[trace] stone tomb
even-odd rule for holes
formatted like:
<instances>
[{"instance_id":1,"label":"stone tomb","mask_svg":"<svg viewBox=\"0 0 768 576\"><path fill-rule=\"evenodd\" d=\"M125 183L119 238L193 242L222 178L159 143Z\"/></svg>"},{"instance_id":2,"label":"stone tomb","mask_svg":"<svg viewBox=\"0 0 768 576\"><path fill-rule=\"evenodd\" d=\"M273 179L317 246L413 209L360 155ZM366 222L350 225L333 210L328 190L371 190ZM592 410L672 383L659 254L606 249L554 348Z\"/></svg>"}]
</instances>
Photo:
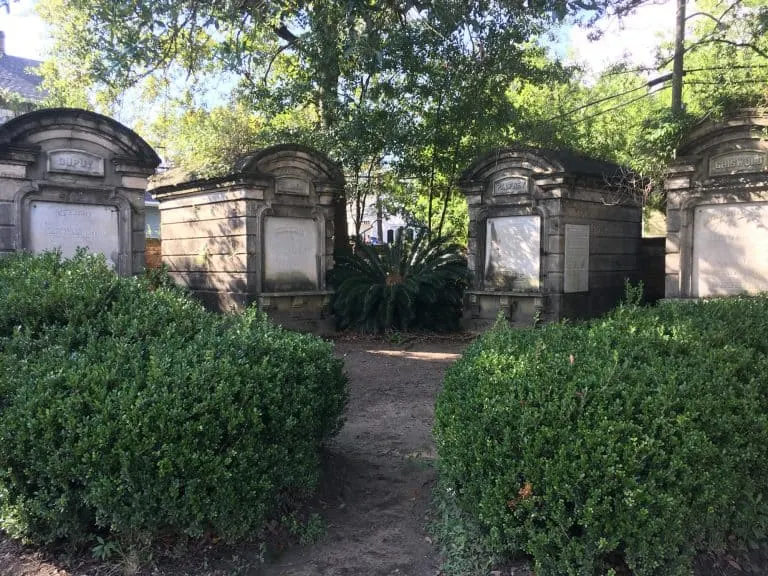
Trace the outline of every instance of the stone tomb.
<instances>
[{"instance_id":1,"label":"stone tomb","mask_svg":"<svg viewBox=\"0 0 768 576\"><path fill-rule=\"evenodd\" d=\"M305 329L316 329L316 322L324 316L330 293L326 287L326 272L332 265L334 240L346 245L344 205L336 202L344 188L343 174L339 166L315 150L297 145L279 145L253 153L237 163L232 174L221 178L183 181L173 184L158 181L150 192L160 203L163 260L177 281L188 287L210 307L217 310L240 309L254 302L276 319L289 326ZM335 221L340 218L342 225L341 234L335 234Z\"/></svg>"},{"instance_id":2,"label":"stone tomb","mask_svg":"<svg viewBox=\"0 0 768 576\"><path fill-rule=\"evenodd\" d=\"M468 328L484 328L491 324L500 311L513 322L527 324L538 318L549 320L590 317L605 312L616 304L623 294L625 279L638 280L638 253L641 237L641 209L634 197L624 197L610 184L621 171L619 166L567 153L514 147L495 151L478 159L462 176L461 186L467 198L470 218L469 263L474 283L467 295L464 322Z\"/></svg>"},{"instance_id":3,"label":"stone tomb","mask_svg":"<svg viewBox=\"0 0 768 576\"><path fill-rule=\"evenodd\" d=\"M88 111L71 109L46 109L19 116L0 127L0 253L22 249L34 252L59 249L65 257L73 255L79 246L104 255L109 265L123 275L140 273L144 268L144 193L149 175L153 174L160 160L151 147L132 131L114 120Z\"/></svg>"},{"instance_id":4,"label":"stone tomb","mask_svg":"<svg viewBox=\"0 0 768 576\"><path fill-rule=\"evenodd\" d=\"M264 271L263 284L264 292L271 293L297 291L310 291L319 289L320 280L318 256L318 226L315 220L307 218L277 217L266 216L264 220L264 240L266 249L264 251Z\"/></svg>"},{"instance_id":5,"label":"stone tomb","mask_svg":"<svg viewBox=\"0 0 768 576\"><path fill-rule=\"evenodd\" d=\"M665 184L667 195L666 283L665 292L667 298L697 298L752 293L768 290L768 144L762 134L768 126L768 116L749 110L744 110L721 122L705 122L696 127L678 150L677 159L669 168Z\"/></svg>"}]
</instances>

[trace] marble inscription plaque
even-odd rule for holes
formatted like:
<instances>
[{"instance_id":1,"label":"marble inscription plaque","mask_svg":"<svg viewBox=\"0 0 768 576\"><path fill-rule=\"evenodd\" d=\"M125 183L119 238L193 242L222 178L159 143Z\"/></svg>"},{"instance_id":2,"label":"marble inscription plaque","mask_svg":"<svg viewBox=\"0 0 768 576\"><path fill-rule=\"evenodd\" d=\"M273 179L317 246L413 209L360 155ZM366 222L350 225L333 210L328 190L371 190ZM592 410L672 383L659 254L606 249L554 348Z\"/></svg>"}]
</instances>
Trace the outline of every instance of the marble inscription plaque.
<instances>
[{"instance_id":1,"label":"marble inscription plaque","mask_svg":"<svg viewBox=\"0 0 768 576\"><path fill-rule=\"evenodd\" d=\"M493 189L493 196L499 196L525 194L528 193L529 188L528 183L528 178L522 177L514 176L495 181Z\"/></svg>"},{"instance_id":2,"label":"marble inscription plaque","mask_svg":"<svg viewBox=\"0 0 768 576\"><path fill-rule=\"evenodd\" d=\"M78 174L93 176L104 176L104 158L79 150L53 150L48 152L48 171Z\"/></svg>"},{"instance_id":3,"label":"marble inscription plaque","mask_svg":"<svg viewBox=\"0 0 768 576\"><path fill-rule=\"evenodd\" d=\"M589 291L589 243L590 229L589 225L581 225L565 224L565 252L564 293L585 292Z\"/></svg>"},{"instance_id":4,"label":"marble inscription plaque","mask_svg":"<svg viewBox=\"0 0 768 576\"><path fill-rule=\"evenodd\" d=\"M310 183L306 180L300 178L288 177L284 177L276 179L276 194L283 194L305 196L309 196L310 190Z\"/></svg>"},{"instance_id":5,"label":"marble inscription plaque","mask_svg":"<svg viewBox=\"0 0 768 576\"><path fill-rule=\"evenodd\" d=\"M29 222L28 247L32 252L59 249L64 257L71 257L78 247L85 247L91 252L104 254L110 267L117 267L119 256L118 208L114 206L36 201L29 204Z\"/></svg>"},{"instance_id":6,"label":"marble inscription plaque","mask_svg":"<svg viewBox=\"0 0 768 576\"><path fill-rule=\"evenodd\" d=\"M767 153L759 151L736 151L719 155L710 159L709 172L711 176L762 172L766 167L766 163Z\"/></svg>"},{"instance_id":7,"label":"marble inscription plaque","mask_svg":"<svg viewBox=\"0 0 768 576\"><path fill-rule=\"evenodd\" d=\"M318 237L317 224L314 220L306 218L278 217L265 217L264 222L264 291L272 292L314 290L319 287L317 258L318 254Z\"/></svg>"},{"instance_id":8,"label":"marble inscription plaque","mask_svg":"<svg viewBox=\"0 0 768 576\"><path fill-rule=\"evenodd\" d=\"M768 203L746 203L726 205L706 205L695 208L693 236L692 295L698 297L754 293L768 290L768 240Z\"/></svg>"},{"instance_id":9,"label":"marble inscription plaque","mask_svg":"<svg viewBox=\"0 0 768 576\"><path fill-rule=\"evenodd\" d=\"M538 215L488 218L486 225L485 270L485 285L487 289L500 291L535 290L539 289L541 243L540 236L541 221Z\"/></svg>"}]
</instances>

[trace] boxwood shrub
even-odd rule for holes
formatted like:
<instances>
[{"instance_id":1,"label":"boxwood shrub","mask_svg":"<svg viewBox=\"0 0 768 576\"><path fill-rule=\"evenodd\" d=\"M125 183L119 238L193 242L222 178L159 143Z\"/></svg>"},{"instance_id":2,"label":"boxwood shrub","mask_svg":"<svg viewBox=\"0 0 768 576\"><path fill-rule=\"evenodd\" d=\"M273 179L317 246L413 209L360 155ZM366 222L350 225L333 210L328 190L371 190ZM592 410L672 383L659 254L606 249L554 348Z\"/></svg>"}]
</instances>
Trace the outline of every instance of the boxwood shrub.
<instances>
[{"instance_id":1,"label":"boxwood shrub","mask_svg":"<svg viewBox=\"0 0 768 576\"><path fill-rule=\"evenodd\" d=\"M489 550L506 555L523 552L533 557L538 576L571 574L588 575L630 571L637 576L688 574L695 551L752 543L766 536L768 504L768 296L681 303L665 303L653 308L622 307L606 317L588 323L551 325L540 329L517 330L500 325L479 339L449 371L437 403L435 429L442 481L466 515L481 524Z\"/></svg>"},{"instance_id":2,"label":"boxwood shrub","mask_svg":"<svg viewBox=\"0 0 768 576\"><path fill-rule=\"evenodd\" d=\"M281 330L255 310L225 316L209 313L179 290L140 279L116 277L101 258L81 253L69 261L51 253L35 256L20 254L0 259L0 528L27 541L84 543L98 534L147 540L161 536L211 534L230 541L256 533L269 521L312 492L318 476L320 445L340 429L347 391L341 362L333 357L331 345L315 337Z\"/></svg>"}]
</instances>

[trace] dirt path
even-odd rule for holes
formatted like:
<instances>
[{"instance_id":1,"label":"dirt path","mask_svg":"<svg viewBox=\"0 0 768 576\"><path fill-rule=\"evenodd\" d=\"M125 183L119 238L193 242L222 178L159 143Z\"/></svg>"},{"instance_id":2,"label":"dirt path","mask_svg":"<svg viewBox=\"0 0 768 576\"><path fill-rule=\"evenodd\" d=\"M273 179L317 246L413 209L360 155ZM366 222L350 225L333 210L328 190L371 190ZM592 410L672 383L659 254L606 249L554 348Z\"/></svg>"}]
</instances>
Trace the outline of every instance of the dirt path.
<instances>
[{"instance_id":1,"label":"dirt path","mask_svg":"<svg viewBox=\"0 0 768 576\"><path fill-rule=\"evenodd\" d=\"M347 423L329 449L318 504L327 524L327 534L315 545L289 549L283 556L264 566L259 573L265 576L427 576L439 573L435 549L425 532L426 517L436 476L434 465L435 452L431 434L435 396L440 387L445 368L453 362L467 343L442 341L418 344L406 349L374 343L357 342L337 344L337 353L343 357L350 379L351 397L347 412Z\"/></svg>"},{"instance_id":2,"label":"dirt path","mask_svg":"<svg viewBox=\"0 0 768 576\"><path fill-rule=\"evenodd\" d=\"M266 576L433 576L439 573L436 551L425 530L436 475L434 446L431 434L435 400L446 368L456 359L468 342L459 340L437 340L396 347L363 339L336 343L337 356L343 357L350 380L350 398L345 426L326 451L323 476L317 497L312 502L310 512L317 512L325 522L325 533L312 545L293 545L261 565L258 549L248 545L229 550L205 547L192 550L174 560L165 559L158 565L133 566L129 559L118 558L113 565L94 562L88 554L68 560L60 559L0 536L0 576L113 576L121 574L135 576L227 576L232 574Z\"/></svg>"},{"instance_id":3,"label":"dirt path","mask_svg":"<svg viewBox=\"0 0 768 576\"><path fill-rule=\"evenodd\" d=\"M112 565L92 561L88 553L68 560L24 546L0 535L0 576L438 576L439 559L425 529L436 475L434 446L431 435L434 404L445 371L468 343L448 340L420 342L411 346L389 346L371 341L360 340L337 343L337 354L344 358L350 381L351 398L347 411L347 423L325 453L323 481L309 511L321 514L327 528L316 544L301 546L294 544L262 565L257 547L245 545L234 549L200 546L158 564L132 565L129 558L118 558ZM768 574L768 554L758 551L738 564L730 554L700 555L695 564L695 576L738 576L745 573ZM510 572L517 574L530 573L524 566ZM510 574L509 567L490 574Z\"/></svg>"}]
</instances>

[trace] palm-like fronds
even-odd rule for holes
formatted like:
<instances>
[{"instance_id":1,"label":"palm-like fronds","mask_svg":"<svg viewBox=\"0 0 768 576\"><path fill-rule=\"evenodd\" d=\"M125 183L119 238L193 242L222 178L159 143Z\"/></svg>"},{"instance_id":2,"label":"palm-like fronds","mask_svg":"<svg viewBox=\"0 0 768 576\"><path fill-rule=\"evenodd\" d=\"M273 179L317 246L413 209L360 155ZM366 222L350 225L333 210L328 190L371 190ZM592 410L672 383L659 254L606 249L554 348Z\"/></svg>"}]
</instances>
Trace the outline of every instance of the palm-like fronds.
<instances>
[{"instance_id":1,"label":"palm-like fronds","mask_svg":"<svg viewBox=\"0 0 768 576\"><path fill-rule=\"evenodd\" d=\"M467 263L460 246L443 238L429 240L423 231L410 242L400 233L392 244L375 247L356 241L355 250L336 254L334 267L329 274L329 280L335 291L331 304L339 328L356 327L376 331L395 329L424 328L438 330L454 329L458 326L463 294L467 278Z\"/></svg>"}]
</instances>

